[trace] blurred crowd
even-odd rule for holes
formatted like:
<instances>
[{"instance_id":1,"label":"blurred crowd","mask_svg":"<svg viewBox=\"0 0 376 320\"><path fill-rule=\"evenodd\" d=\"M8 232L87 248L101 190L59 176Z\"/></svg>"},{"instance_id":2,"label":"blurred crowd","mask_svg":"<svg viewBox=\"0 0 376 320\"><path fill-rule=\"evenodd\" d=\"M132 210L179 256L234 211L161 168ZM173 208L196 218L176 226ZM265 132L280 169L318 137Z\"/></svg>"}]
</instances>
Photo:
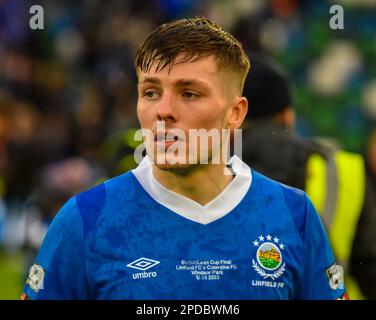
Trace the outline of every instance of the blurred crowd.
<instances>
[{"instance_id":1,"label":"blurred crowd","mask_svg":"<svg viewBox=\"0 0 376 320\"><path fill-rule=\"evenodd\" d=\"M49 222L63 203L74 194L90 187L102 180L130 169L135 163L123 160L132 153L131 131L139 127L135 111L137 94L133 59L139 42L156 26L171 19L196 16L207 16L234 33L248 51L264 52L272 56L289 70L294 80L294 103L298 115L297 130L305 137L324 136L345 149L367 154L368 165L376 175L376 138L372 133L376 117L376 0L341 0L334 3L344 5L345 21L343 30L331 30L329 25L331 1L265 0L217 0L209 1L187 0L148 0L126 1L121 0L101 1L97 0L73 1L41 0L37 2L25 0L0 0L0 247L7 251L23 250L32 256L39 247ZM44 30L29 29L29 9L35 3L44 8Z\"/></svg>"}]
</instances>

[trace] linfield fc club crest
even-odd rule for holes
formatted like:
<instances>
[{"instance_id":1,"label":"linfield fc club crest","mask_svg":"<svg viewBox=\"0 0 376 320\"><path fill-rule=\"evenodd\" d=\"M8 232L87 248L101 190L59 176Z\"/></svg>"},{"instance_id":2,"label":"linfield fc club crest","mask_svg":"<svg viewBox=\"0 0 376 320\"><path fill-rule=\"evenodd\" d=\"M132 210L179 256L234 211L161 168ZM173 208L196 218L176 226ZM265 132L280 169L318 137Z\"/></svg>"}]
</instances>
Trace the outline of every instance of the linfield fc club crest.
<instances>
[{"instance_id":1,"label":"linfield fc club crest","mask_svg":"<svg viewBox=\"0 0 376 320\"><path fill-rule=\"evenodd\" d=\"M264 237L265 236L261 235L253 242L253 246L257 248L256 255L255 259L252 259L252 266L259 275L264 279L270 278L274 280L280 277L284 273L286 265L283 261L283 255L282 253L285 248L285 246L280 240L277 236L272 236L268 234Z\"/></svg>"}]
</instances>

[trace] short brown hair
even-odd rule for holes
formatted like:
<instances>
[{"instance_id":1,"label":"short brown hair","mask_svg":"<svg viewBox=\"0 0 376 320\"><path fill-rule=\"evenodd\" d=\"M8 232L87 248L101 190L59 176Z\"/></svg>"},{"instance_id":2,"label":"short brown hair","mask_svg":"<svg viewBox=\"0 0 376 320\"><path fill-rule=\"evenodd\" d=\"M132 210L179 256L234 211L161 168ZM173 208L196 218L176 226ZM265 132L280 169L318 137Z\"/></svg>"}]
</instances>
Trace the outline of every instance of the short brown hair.
<instances>
[{"instance_id":1,"label":"short brown hair","mask_svg":"<svg viewBox=\"0 0 376 320\"><path fill-rule=\"evenodd\" d=\"M212 56L216 59L219 68L227 68L233 71L239 78L240 92L242 92L245 79L249 70L250 65L248 57L239 41L234 38L231 34L225 31L217 24L205 18L199 18L183 19L177 20L161 25L150 34L147 37L138 49L135 59L135 64L136 70L148 72L154 63L158 62L156 70L159 71L168 66L170 71L176 61L178 54L183 54L183 58L177 62L180 63L199 60L207 57Z\"/></svg>"}]
</instances>

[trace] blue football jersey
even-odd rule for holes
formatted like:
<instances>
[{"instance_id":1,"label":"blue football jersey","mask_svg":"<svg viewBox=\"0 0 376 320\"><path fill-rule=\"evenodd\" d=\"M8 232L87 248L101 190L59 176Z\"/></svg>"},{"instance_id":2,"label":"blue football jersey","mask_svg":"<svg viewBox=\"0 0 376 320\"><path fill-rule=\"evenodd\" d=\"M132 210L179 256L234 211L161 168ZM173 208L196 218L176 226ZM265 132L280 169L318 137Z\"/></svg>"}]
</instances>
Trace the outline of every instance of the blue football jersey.
<instances>
[{"instance_id":1,"label":"blue football jersey","mask_svg":"<svg viewBox=\"0 0 376 320\"><path fill-rule=\"evenodd\" d=\"M56 216L49 229L27 280L24 291L31 299L242 299L336 299L344 295L343 273L335 261L324 227L314 207L305 193L272 180L250 169L239 158L233 157L231 163L234 174L232 182L214 199L204 206L164 187L153 177L150 159L145 158L135 170L109 180L70 199Z\"/></svg>"}]
</instances>

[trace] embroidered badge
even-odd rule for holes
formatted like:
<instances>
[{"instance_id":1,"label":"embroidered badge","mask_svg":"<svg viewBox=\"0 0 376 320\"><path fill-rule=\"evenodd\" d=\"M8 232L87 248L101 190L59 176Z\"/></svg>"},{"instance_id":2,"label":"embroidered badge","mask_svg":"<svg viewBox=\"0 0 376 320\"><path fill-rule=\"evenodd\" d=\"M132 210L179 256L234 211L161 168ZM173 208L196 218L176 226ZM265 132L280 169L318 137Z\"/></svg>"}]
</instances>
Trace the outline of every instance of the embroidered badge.
<instances>
[{"instance_id":1,"label":"embroidered badge","mask_svg":"<svg viewBox=\"0 0 376 320\"><path fill-rule=\"evenodd\" d=\"M343 289L344 287L344 283L343 268L335 263L326 269L326 274L329 281L330 288L334 290L339 289Z\"/></svg>"},{"instance_id":2,"label":"embroidered badge","mask_svg":"<svg viewBox=\"0 0 376 320\"><path fill-rule=\"evenodd\" d=\"M259 275L264 279L270 278L274 280L280 277L285 271L286 265L283 261L282 251L285 249L285 245L276 237L277 236L273 237L269 234L265 237L261 234L253 243L254 246L257 247L256 255L256 259L252 259L252 266Z\"/></svg>"},{"instance_id":3,"label":"embroidered badge","mask_svg":"<svg viewBox=\"0 0 376 320\"><path fill-rule=\"evenodd\" d=\"M34 264L30 269L28 277L26 282L34 292L39 292L40 289L43 289L43 284L45 272L41 266L37 264Z\"/></svg>"}]
</instances>

